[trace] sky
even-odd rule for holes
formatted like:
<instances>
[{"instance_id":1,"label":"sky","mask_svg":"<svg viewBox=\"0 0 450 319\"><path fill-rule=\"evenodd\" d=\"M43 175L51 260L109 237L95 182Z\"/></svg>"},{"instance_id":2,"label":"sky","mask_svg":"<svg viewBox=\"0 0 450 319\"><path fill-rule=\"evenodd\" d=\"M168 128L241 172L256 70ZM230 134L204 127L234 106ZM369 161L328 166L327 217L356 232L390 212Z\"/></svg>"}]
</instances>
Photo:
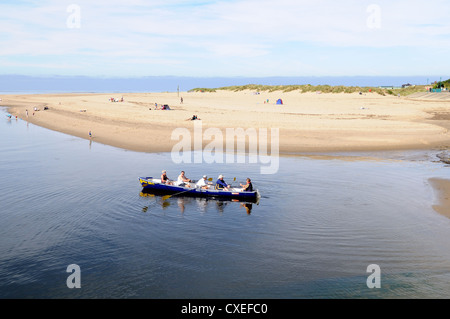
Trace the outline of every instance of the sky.
<instances>
[{"instance_id":1,"label":"sky","mask_svg":"<svg viewBox=\"0 0 450 319\"><path fill-rule=\"evenodd\" d=\"M209 77L228 76L264 77L269 76L381 76L450 75L450 6L448 0L417 1L413 0L378 1L352 0L337 1L325 0L236 0L224 1L206 0L200 1L164 0L98 0L94 1L76 0L41 0L37 1L1 0L0 5L0 74L15 74L39 76L67 76L78 75L102 77L179 76Z\"/></svg>"}]
</instances>

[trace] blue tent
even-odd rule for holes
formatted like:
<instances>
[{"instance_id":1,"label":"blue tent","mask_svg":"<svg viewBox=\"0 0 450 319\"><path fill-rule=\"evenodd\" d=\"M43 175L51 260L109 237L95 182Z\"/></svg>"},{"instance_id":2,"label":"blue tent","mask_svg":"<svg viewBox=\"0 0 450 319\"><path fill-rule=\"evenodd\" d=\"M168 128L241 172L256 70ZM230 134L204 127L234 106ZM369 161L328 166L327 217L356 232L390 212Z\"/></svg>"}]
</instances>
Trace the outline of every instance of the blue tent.
<instances>
[{"instance_id":1,"label":"blue tent","mask_svg":"<svg viewBox=\"0 0 450 319\"><path fill-rule=\"evenodd\" d=\"M282 99L278 99L276 103L278 105L282 105L283 103Z\"/></svg>"}]
</instances>

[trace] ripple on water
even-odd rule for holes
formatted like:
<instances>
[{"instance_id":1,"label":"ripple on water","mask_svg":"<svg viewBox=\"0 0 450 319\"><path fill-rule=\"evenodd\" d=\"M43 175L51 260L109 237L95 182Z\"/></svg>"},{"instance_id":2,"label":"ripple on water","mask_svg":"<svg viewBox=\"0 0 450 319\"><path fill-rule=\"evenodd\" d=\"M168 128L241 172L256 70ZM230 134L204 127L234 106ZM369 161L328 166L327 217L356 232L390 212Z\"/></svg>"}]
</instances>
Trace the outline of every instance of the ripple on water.
<instances>
[{"instance_id":1,"label":"ripple on water","mask_svg":"<svg viewBox=\"0 0 450 319\"><path fill-rule=\"evenodd\" d=\"M250 176L262 195L259 205L253 204L250 215L241 203L174 197L164 201L161 196L141 197L137 176L156 174L165 168L173 174L181 168L172 162L169 154L151 154L127 152L59 134L20 122L9 125L0 124L0 135L9 137L0 151L0 199L1 205L0 252L0 297L26 297L203 298L340 298L421 297L450 296L450 279L446 270L450 267L448 228L450 221L435 213L431 207L433 194L427 178L438 176L449 178L450 174L441 164L419 160L409 161L407 156L398 161L344 161L333 158L315 159L300 157L280 158L280 171L275 175L259 175L259 167L248 165L182 165L191 177L220 173L240 179ZM83 291L73 295L65 289L66 267L73 263L80 265L83 276ZM382 270L382 290L374 291L366 288L367 266L372 263L379 264Z\"/></svg>"}]
</instances>

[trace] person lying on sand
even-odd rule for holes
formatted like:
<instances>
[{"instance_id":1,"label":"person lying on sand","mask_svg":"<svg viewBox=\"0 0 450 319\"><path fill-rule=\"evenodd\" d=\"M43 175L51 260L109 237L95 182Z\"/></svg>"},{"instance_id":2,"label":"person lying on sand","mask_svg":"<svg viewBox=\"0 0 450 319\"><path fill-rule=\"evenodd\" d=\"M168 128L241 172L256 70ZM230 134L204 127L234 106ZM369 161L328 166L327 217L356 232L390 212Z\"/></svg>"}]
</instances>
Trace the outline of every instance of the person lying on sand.
<instances>
[{"instance_id":1,"label":"person lying on sand","mask_svg":"<svg viewBox=\"0 0 450 319\"><path fill-rule=\"evenodd\" d=\"M198 115L194 115L190 118L186 119L186 121L192 120L190 121L195 120L202 120L196 116Z\"/></svg>"}]
</instances>

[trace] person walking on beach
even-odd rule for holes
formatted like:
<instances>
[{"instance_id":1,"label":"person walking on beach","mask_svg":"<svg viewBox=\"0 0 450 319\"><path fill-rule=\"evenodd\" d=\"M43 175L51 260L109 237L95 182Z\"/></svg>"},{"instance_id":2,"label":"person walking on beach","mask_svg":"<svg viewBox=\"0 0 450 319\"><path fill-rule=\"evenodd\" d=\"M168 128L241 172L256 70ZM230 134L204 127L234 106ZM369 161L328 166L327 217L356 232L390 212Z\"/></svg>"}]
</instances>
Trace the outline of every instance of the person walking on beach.
<instances>
[{"instance_id":1,"label":"person walking on beach","mask_svg":"<svg viewBox=\"0 0 450 319\"><path fill-rule=\"evenodd\" d=\"M92 134L90 130L89 132L89 138L91 139L92 138Z\"/></svg>"},{"instance_id":2,"label":"person walking on beach","mask_svg":"<svg viewBox=\"0 0 450 319\"><path fill-rule=\"evenodd\" d=\"M181 104L183 104L183 98L182 96L180 100Z\"/></svg>"},{"instance_id":3,"label":"person walking on beach","mask_svg":"<svg viewBox=\"0 0 450 319\"><path fill-rule=\"evenodd\" d=\"M26 116L28 119L28 110L26 108Z\"/></svg>"}]
</instances>

